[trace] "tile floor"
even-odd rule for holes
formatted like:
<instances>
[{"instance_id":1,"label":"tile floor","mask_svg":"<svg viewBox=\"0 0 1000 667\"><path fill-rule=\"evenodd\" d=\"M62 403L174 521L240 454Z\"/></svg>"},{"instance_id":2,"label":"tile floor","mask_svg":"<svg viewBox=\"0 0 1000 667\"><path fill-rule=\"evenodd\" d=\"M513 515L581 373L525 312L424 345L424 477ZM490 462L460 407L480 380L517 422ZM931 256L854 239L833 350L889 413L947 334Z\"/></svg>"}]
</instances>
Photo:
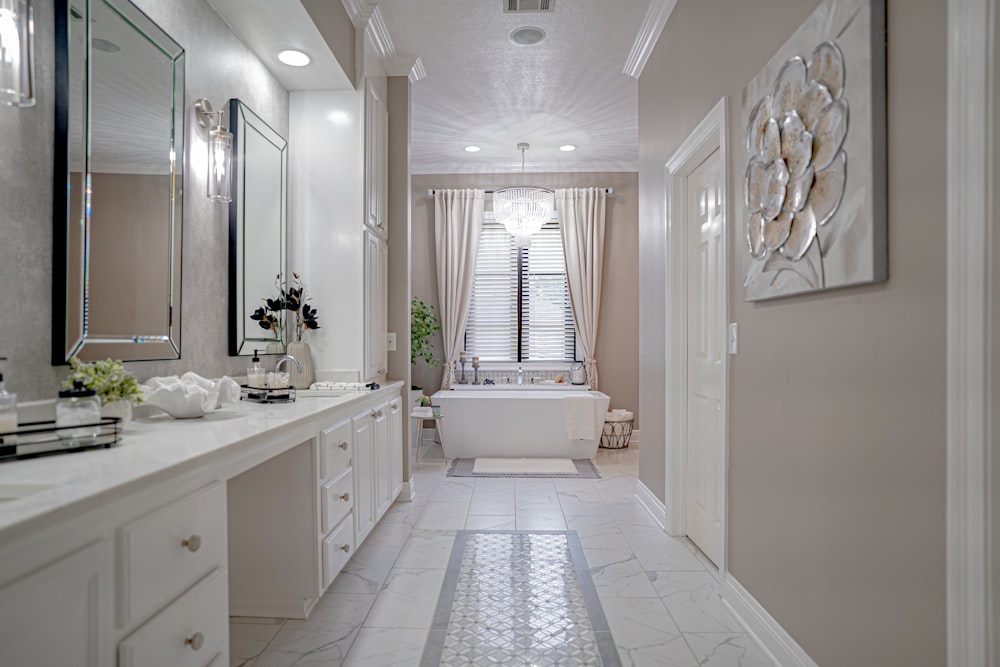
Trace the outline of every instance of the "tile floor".
<instances>
[{"instance_id":1,"label":"tile floor","mask_svg":"<svg viewBox=\"0 0 1000 667\"><path fill-rule=\"evenodd\" d=\"M485 479L445 477L445 462L437 445L426 445L414 474L416 501L394 504L332 585L308 620L231 618L231 663L232 667L347 666L419 666L457 530L576 530L622 664L654 667L769 667L771 663L723 606L705 559L689 540L668 537L634 498L639 453L634 450L600 450L595 461L603 479Z\"/></svg>"}]
</instances>

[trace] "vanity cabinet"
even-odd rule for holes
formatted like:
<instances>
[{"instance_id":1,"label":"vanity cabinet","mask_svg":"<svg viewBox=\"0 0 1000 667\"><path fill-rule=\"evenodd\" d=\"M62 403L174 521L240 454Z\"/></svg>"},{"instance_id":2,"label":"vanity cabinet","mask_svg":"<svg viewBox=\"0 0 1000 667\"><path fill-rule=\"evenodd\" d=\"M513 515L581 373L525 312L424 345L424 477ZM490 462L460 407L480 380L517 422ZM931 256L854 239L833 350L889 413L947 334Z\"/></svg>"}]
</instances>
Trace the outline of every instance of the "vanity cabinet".
<instances>
[{"instance_id":1,"label":"vanity cabinet","mask_svg":"<svg viewBox=\"0 0 1000 667\"><path fill-rule=\"evenodd\" d=\"M365 236L364 330L364 376L367 381L385 377L388 364L388 352L386 343L388 304L388 250L386 242L366 229Z\"/></svg>"},{"instance_id":2,"label":"vanity cabinet","mask_svg":"<svg viewBox=\"0 0 1000 667\"><path fill-rule=\"evenodd\" d=\"M374 435L373 410L368 410L352 417L355 458L355 480L354 484L355 498L354 533L355 543L360 545L373 528L376 520L375 514L374 491L376 476L375 440Z\"/></svg>"}]
</instances>

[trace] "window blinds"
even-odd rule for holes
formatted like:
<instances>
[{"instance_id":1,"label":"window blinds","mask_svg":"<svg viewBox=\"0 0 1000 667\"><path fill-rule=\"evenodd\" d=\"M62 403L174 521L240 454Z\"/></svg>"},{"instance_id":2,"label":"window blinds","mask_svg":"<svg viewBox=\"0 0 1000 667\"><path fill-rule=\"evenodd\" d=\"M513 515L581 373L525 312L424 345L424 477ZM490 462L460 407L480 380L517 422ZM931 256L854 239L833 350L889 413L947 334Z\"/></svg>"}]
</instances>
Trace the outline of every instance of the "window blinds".
<instances>
[{"instance_id":1,"label":"window blinds","mask_svg":"<svg viewBox=\"0 0 1000 667\"><path fill-rule=\"evenodd\" d=\"M502 224L490 219L485 219L478 253L466 332L466 351L484 361L516 361L571 360L575 357L575 334L565 272L565 261L557 222L549 222L533 237L530 248L518 249Z\"/></svg>"}]
</instances>

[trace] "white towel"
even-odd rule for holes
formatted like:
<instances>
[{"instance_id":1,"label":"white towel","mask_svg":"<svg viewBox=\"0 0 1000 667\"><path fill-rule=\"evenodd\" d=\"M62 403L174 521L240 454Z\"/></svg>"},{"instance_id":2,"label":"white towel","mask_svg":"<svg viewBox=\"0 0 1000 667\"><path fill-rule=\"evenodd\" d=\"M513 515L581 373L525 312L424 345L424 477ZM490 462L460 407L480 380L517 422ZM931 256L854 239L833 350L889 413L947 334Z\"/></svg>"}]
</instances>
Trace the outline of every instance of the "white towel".
<instances>
[{"instance_id":1,"label":"white towel","mask_svg":"<svg viewBox=\"0 0 1000 667\"><path fill-rule=\"evenodd\" d=\"M596 402L593 396L589 394L564 397L566 417L567 439L572 440L594 440L596 436L596 429L595 418Z\"/></svg>"},{"instance_id":2,"label":"white towel","mask_svg":"<svg viewBox=\"0 0 1000 667\"><path fill-rule=\"evenodd\" d=\"M411 417L416 418L420 418L429 419L433 418L433 411L432 407L414 407L411 413Z\"/></svg>"}]
</instances>

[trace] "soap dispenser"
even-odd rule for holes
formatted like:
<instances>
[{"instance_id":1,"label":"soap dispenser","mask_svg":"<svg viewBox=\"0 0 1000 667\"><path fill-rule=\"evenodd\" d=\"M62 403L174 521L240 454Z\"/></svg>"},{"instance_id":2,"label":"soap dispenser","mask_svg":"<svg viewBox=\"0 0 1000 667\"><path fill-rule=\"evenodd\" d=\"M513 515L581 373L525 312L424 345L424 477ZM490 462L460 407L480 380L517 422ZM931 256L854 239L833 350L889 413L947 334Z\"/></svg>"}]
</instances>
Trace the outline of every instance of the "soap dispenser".
<instances>
[{"instance_id":1,"label":"soap dispenser","mask_svg":"<svg viewBox=\"0 0 1000 667\"><path fill-rule=\"evenodd\" d=\"M267 375L265 369L261 366L258 351L255 348L252 360L253 365L247 370L247 387L262 389L266 388L266 381Z\"/></svg>"},{"instance_id":2,"label":"soap dispenser","mask_svg":"<svg viewBox=\"0 0 1000 667\"><path fill-rule=\"evenodd\" d=\"M0 446L7 446L16 444L17 437L14 433L17 431L18 425L16 406L16 394L8 392L5 388L4 379L1 367L0 369ZM0 362L5 362L7 357L0 357Z\"/></svg>"}]
</instances>

